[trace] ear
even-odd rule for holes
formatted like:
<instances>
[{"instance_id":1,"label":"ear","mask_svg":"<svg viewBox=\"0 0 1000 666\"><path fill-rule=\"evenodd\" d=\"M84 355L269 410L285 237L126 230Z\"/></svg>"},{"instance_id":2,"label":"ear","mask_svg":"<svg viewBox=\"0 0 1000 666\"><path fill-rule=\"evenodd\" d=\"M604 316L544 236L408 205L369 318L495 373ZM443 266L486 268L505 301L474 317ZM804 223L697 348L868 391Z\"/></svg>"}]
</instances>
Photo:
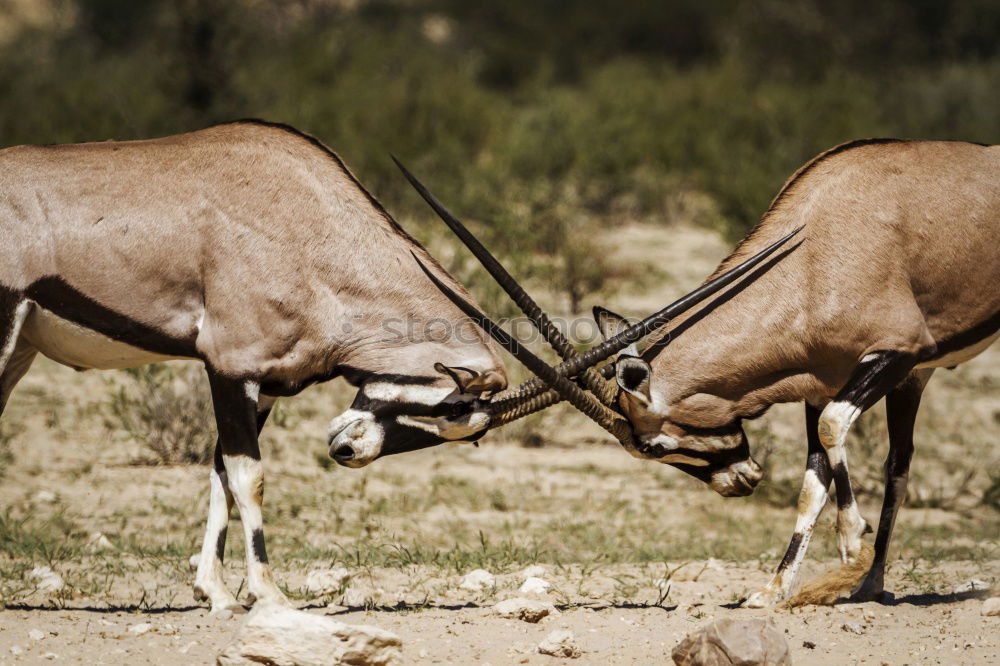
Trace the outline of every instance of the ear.
<instances>
[{"instance_id":1,"label":"ear","mask_svg":"<svg viewBox=\"0 0 1000 666\"><path fill-rule=\"evenodd\" d=\"M450 376L455 383L460 393L469 394L481 394L488 391L493 392L501 390L506 387L506 381L501 374L493 370L479 372L471 369L458 366L450 367L438 362L433 366L437 372Z\"/></svg>"},{"instance_id":2,"label":"ear","mask_svg":"<svg viewBox=\"0 0 1000 666\"><path fill-rule=\"evenodd\" d=\"M593 316L604 339L606 340L615 336L630 326L626 318L618 314L599 306L594 306L593 311ZM633 343L618 353L621 356L638 356L637 345Z\"/></svg>"},{"instance_id":3,"label":"ear","mask_svg":"<svg viewBox=\"0 0 1000 666\"><path fill-rule=\"evenodd\" d=\"M648 363L636 357L630 356L624 356L615 363L616 379L621 389L641 402L644 406L648 406L651 402L650 385L651 369Z\"/></svg>"}]
</instances>

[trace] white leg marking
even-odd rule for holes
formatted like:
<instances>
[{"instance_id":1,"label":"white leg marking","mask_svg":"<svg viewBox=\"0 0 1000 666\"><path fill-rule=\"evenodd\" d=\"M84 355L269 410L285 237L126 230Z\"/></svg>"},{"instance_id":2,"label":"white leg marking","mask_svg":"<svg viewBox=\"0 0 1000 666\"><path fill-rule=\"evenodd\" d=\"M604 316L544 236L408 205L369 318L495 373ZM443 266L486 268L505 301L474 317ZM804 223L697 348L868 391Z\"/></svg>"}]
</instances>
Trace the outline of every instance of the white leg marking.
<instances>
[{"instance_id":1,"label":"white leg marking","mask_svg":"<svg viewBox=\"0 0 1000 666\"><path fill-rule=\"evenodd\" d=\"M397 384L389 382L373 382L363 386L363 392L367 397L385 402L404 402L428 405L437 405L457 390L453 388L406 384Z\"/></svg>"},{"instance_id":2,"label":"white leg marking","mask_svg":"<svg viewBox=\"0 0 1000 666\"><path fill-rule=\"evenodd\" d=\"M254 403L258 402L260 386L257 382L247 381L244 385L244 390L246 397Z\"/></svg>"},{"instance_id":3,"label":"white leg marking","mask_svg":"<svg viewBox=\"0 0 1000 666\"><path fill-rule=\"evenodd\" d=\"M845 442L850 428L861 413L861 409L846 401L830 402L820 416L818 429L821 442L825 449L837 483L838 468L842 468L844 477L849 479L847 456ZM838 547L842 561L846 563L857 556L861 548L861 539L867 525L852 496L851 503L838 509Z\"/></svg>"},{"instance_id":4,"label":"white leg marking","mask_svg":"<svg viewBox=\"0 0 1000 666\"><path fill-rule=\"evenodd\" d=\"M8 339L0 341L0 354L0 373L5 368L13 353L24 321L27 316L30 305L29 301L22 301L16 306Z\"/></svg>"},{"instance_id":5,"label":"white leg marking","mask_svg":"<svg viewBox=\"0 0 1000 666\"><path fill-rule=\"evenodd\" d=\"M195 596L198 600L206 598L210 600L213 614L225 609L233 611L241 611L242 607L225 586L222 561L218 558L221 536L227 528L234 497L224 485L217 472L213 468L210 478L210 499L206 529L195 580Z\"/></svg>"},{"instance_id":6,"label":"white leg marking","mask_svg":"<svg viewBox=\"0 0 1000 666\"><path fill-rule=\"evenodd\" d=\"M263 499L263 470L262 463L247 456L224 456L223 459L230 487L240 514L244 535L249 593L259 602L288 605L288 601L275 583L269 565L265 562L259 561L256 555L256 548L263 545L262 503Z\"/></svg>"},{"instance_id":7,"label":"white leg marking","mask_svg":"<svg viewBox=\"0 0 1000 666\"><path fill-rule=\"evenodd\" d=\"M806 469L798 502L798 513L794 534L799 536L797 547L792 559L784 568L780 567L766 587L750 596L744 605L753 608L769 607L775 603L790 596L796 582L798 572L807 550L816 522L827 502L827 491L813 469Z\"/></svg>"}]
</instances>

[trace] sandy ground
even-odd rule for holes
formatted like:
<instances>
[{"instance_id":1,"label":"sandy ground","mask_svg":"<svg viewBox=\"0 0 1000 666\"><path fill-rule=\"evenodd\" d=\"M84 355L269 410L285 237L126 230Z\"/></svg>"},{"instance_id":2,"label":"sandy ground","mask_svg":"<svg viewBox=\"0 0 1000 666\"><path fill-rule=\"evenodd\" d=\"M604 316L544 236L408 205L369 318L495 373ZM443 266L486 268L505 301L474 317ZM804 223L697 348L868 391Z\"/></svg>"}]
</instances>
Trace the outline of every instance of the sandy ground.
<instances>
[{"instance_id":1,"label":"sandy ground","mask_svg":"<svg viewBox=\"0 0 1000 666\"><path fill-rule=\"evenodd\" d=\"M685 634L715 618L770 616L786 635L798 664L1000 664L1000 618L980 616L983 592L952 593L972 578L1000 590L1000 513L983 502L1000 462L995 444L1000 414L1000 351L994 349L967 365L932 382L920 421L910 505L901 512L886 577L893 603L764 610L737 609L738 602L767 581L792 532L795 496L804 456L800 406L778 406L749 429L756 457L766 460L769 475L753 498L724 500L671 468L634 460L606 441L598 429L565 409L556 409L491 436L481 447L447 446L385 459L361 471L328 466L323 439L326 424L351 398L341 385L319 387L281 405L263 437L267 478L265 529L276 576L296 606L351 622L377 625L401 636L405 663L534 664L558 662L533 650L552 629L569 628L583 653L575 663L668 663L671 650ZM77 373L42 359L19 386L3 419L14 458L0 482L0 607L0 664L57 663L155 664L210 663L236 630L240 619L218 620L192 601L188 557L199 549L208 492L204 466L142 466L143 445L124 435L107 409L108 394L127 384L115 373ZM680 227L667 239L662 229L624 229L621 256L628 260L656 255L670 270L655 291L609 301L629 314L645 311L697 281L726 250L722 241L700 230ZM850 453L864 516L876 523L880 498L878 471L885 449L884 424L877 412L864 421ZM495 602L515 595L528 565L541 565L552 588L545 596L562 611L536 625L497 617L491 611ZM833 512L828 510L818 528L804 568L806 578L835 563ZM318 598L303 587L308 571L342 566L353 574L344 591ZM231 590L243 589L242 547L232 526L226 569ZM496 574L496 586L477 593L458 588L464 574L477 567ZM59 592L39 591L28 572L48 565L66 581ZM93 546L99 532L111 545Z\"/></svg>"}]
</instances>

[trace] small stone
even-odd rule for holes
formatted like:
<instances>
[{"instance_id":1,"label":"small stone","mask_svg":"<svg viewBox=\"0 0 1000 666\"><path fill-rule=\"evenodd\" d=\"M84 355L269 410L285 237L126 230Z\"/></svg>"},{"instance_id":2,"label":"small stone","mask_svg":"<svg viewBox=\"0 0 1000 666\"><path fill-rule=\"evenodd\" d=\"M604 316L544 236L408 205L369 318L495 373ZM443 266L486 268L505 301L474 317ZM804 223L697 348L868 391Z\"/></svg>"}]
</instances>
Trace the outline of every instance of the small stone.
<instances>
[{"instance_id":1,"label":"small stone","mask_svg":"<svg viewBox=\"0 0 1000 666\"><path fill-rule=\"evenodd\" d=\"M196 554L191 555L188 561L189 567L191 571L196 571L198 567L200 560L200 554L196 553Z\"/></svg>"},{"instance_id":2,"label":"small stone","mask_svg":"<svg viewBox=\"0 0 1000 666\"><path fill-rule=\"evenodd\" d=\"M979 579L971 579L953 588L952 593L958 595L972 592L989 590L991 585Z\"/></svg>"},{"instance_id":3,"label":"small stone","mask_svg":"<svg viewBox=\"0 0 1000 666\"><path fill-rule=\"evenodd\" d=\"M815 649L816 647L816 643L806 640L807 641L803 641L802 646L807 649Z\"/></svg>"},{"instance_id":4,"label":"small stone","mask_svg":"<svg viewBox=\"0 0 1000 666\"><path fill-rule=\"evenodd\" d=\"M561 630L556 630L547 635L538 645L536 649L539 653L556 657L567 658L575 658L580 656L580 649L576 646L574 634L568 630L563 629Z\"/></svg>"},{"instance_id":5,"label":"small stone","mask_svg":"<svg viewBox=\"0 0 1000 666\"><path fill-rule=\"evenodd\" d=\"M251 666L263 663L278 664L346 664L387 666L401 662L401 641L396 635L373 626L351 625L326 617L274 604L256 605L232 641L217 656L217 666Z\"/></svg>"},{"instance_id":6,"label":"small stone","mask_svg":"<svg viewBox=\"0 0 1000 666\"><path fill-rule=\"evenodd\" d=\"M981 610L981 615L986 616L1000 616L1000 597L993 597L984 601Z\"/></svg>"},{"instance_id":7,"label":"small stone","mask_svg":"<svg viewBox=\"0 0 1000 666\"><path fill-rule=\"evenodd\" d=\"M307 575L304 586L309 593L318 596L333 595L341 592L344 588L351 577L351 572L344 568L336 568L334 569L318 569L310 571Z\"/></svg>"},{"instance_id":8,"label":"small stone","mask_svg":"<svg viewBox=\"0 0 1000 666\"><path fill-rule=\"evenodd\" d=\"M198 641L191 641L179 650L180 654L187 654L190 650L198 645Z\"/></svg>"},{"instance_id":9,"label":"small stone","mask_svg":"<svg viewBox=\"0 0 1000 666\"><path fill-rule=\"evenodd\" d=\"M44 639L47 635L42 631L37 629L33 629L28 632L28 636L30 640L36 641L40 641Z\"/></svg>"},{"instance_id":10,"label":"small stone","mask_svg":"<svg viewBox=\"0 0 1000 666\"><path fill-rule=\"evenodd\" d=\"M29 580L36 581L36 586L39 591L48 592L59 592L64 586L64 581L62 577L47 566L35 567L28 575Z\"/></svg>"},{"instance_id":11,"label":"small stone","mask_svg":"<svg viewBox=\"0 0 1000 666\"><path fill-rule=\"evenodd\" d=\"M341 600L341 604L348 607L363 607L367 605L370 598L357 588L348 588L343 595Z\"/></svg>"},{"instance_id":12,"label":"small stone","mask_svg":"<svg viewBox=\"0 0 1000 666\"><path fill-rule=\"evenodd\" d=\"M142 635L152 630L153 626L151 623L139 623L129 627L128 632L129 633L136 636Z\"/></svg>"},{"instance_id":13,"label":"small stone","mask_svg":"<svg viewBox=\"0 0 1000 666\"><path fill-rule=\"evenodd\" d=\"M466 574L459 586L461 589L475 592L479 592L485 588L489 588L495 586L495 577L488 571L481 569L476 569Z\"/></svg>"},{"instance_id":14,"label":"small stone","mask_svg":"<svg viewBox=\"0 0 1000 666\"><path fill-rule=\"evenodd\" d=\"M220 621L227 621L231 619L234 615L233 611L228 608L223 608L217 611L213 611L210 615L214 618Z\"/></svg>"},{"instance_id":15,"label":"small stone","mask_svg":"<svg viewBox=\"0 0 1000 666\"><path fill-rule=\"evenodd\" d=\"M109 539L102 532L93 532L88 539L87 548L90 552L98 552L116 549Z\"/></svg>"},{"instance_id":16,"label":"small stone","mask_svg":"<svg viewBox=\"0 0 1000 666\"><path fill-rule=\"evenodd\" d=\"M18 645L14 645L9 648L10 653L15 656L19 656L25 652L24 648Z\"/></svg>"},{"instance_id":17,"label":"small stone","mask_svg":"<svg viewBox=\"0 0 1000 666\"><path fill-rule=\"evenodd\" d=\"M724 618L712 622L689 634L671 653L676 666L728 666L732 664L763 666L791 666L790 650L785 638L770 619L758 618L742 620L731 618Z\"/></svg>"},{"instance_id":18,"label":"small stone","mask_svg":"<svg viewBox=\"0 0 1000 666\"><path fill-rule=\"evenodd\" d=\"M528 577L518 590L519 594L530 595L546 595L552 584L539 577Z\"/></svg>"},{"instance_id":19,"label":"small stone","mask_svg":"<svg viewBox=\"0 0 1000 666\"><path fill-rule=\"evenodd\" d=\"M843 623L841 626L841 630L847 632L862 635L865 633L865 628L862 624L855 622L851 622L847 623Z\"/></svg>"},{"instance_id":20,"label":"small stone","mask_svg":"<svg viewBox=\"0 0 1000 666\"><path fill-rule=\"evenodd\" d=\"M546 570L544 566L538 565L531 565L522 570L520 575L524 579L535 577L540 578L546 574Z\"/></svg>"},{"instance_id":21,"label":"small stone","mask_svg":"<svg viewBox=\"0 0 1000 666\"><path fill-rule=\"evenodd\" d=\"M58 655L54 653L50 652L49 652L42 654L42 658L46 659L47 660L53 660L58 659Z\"/></svg>"},{"instance_id":22,"label":"small stone","mask_svg":"<svg viewBox=\"0 0 1000 666\"><path fill-rule=\"evenodd\" d=\"M39 490L33 497L33 501L40 503L52 503L57 501L57 495L51 491L45 490Z\"/></svg>"},{"instance_id":23,"label":"small stone","mask_svg":"<svg viewBox=\"0 0 1000 666\"><path fill-rule=\"evenodd\" d=\"M550 602L524 598L513 598L499 602L493 607L496 614L509 619L516 619L531 623L535 623L547 616L556 614L560 612Z\"/></svg>"}]
</instances>

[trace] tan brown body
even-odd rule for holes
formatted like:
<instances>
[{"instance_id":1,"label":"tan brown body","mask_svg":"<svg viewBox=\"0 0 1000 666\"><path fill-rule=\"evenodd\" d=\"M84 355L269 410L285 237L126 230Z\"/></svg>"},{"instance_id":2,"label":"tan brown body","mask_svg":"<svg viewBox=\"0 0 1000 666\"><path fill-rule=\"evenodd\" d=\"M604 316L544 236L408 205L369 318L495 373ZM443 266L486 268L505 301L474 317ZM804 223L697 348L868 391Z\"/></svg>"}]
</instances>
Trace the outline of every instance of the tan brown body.
<instances>
[{"instance_id":1,"label":"tan brown body","mask_svg":"<svg viewBox=\"0 0 1000 666\"><path fill-rule=\"evenodd\" d=\"M749 494L763 474L750 457L741 421L758 416L776 403L805 401L809 454L794 537L770 585L750 598L748 604L762 607L788 597L831 482L836 480L840 553L846 563L856 560L866 526L851 492L845 444L847 432L860 413L886 396L890 434L885 494L873 565L856 598L869 600L881 595L886 552L896 513L905 496L914 422L921 393L935 367L952 367L977 355L998 337L1000 321L1000 148L959 142L865 140L836 147L807 164L790 179L756 229L719 268L719 273L799 226L796 248L773 263L769 270L679 320L638 359L619 360L620 404L650 456L686 469L726 495Z\"/></svg>"},{"instance_id":2,"label":"tan brown body","mask_svg":"<svg viewBox=\"0 0 1000 666\"><path fill-rule=\"evenodd\" d=\"M868 353L889 348L918 355L920 366L955 366L998 331L1000 320L1000 148L957 142L906 141L861 145L819 158L794 176L758 227L720 267L718 273L801 224L800 246L726 302L721 303L660 351L655 343L644 355L653 367L651 390L667 419L709 428L754 415L774 403L832 399L844 385L855 366Z\"/></svg>"},{"instance_id":3,"label":"tan brown body","mask_svg":"<svg viewBox=\"0 0 1000 666\"><path fill-rule=\"evenodd\" d=\"M195 358L205 362L219 431L207 525L195 583L196 598L210 598L213 611L240 608L222 580L222 562L230 511L235 504L242 518L250 595L261 602L286 603L270 574L262 527L263 474L257 436L277 396L293 395L312 383L342 375L359 388L354 404L330 423L329 452L342 465L357 467L383 456L450 441L476 440L489 427L490 415L481 398L506 387L504 368L487 338L427 279L426 271L458 290L462 288L388 216L331 151L316 140L287 127L247 120L162 139L44 147L26 146L0 150L0 410L38 352L75 368L123 368L171 358Z\"/></svg>"},{"instance_id":4,"label":"tan brown body","mask_svg":"<svg viewBox=\"0 0 1000 666\"><path fill-rule=\"evenodd\" d=\"M501 366L481 335L461 349L425 341L431 355L383 353L373 342L383 321L418 317L462 321L462 315L425 277L409 253L434 261L387 216L332 154L302 135L260 122L241 122L162 139L42 147L26 146L0 150L0 286L20 292L43 278L56 276L83 296L175 343L164 350L160 339L149 339L143 349L160 356L196 356L226 375L254 378L289 389L315 378L333 376L339 364L399 374L433 374L432 363L470 363L483 371ZM440 277L459 288L443 270Z\"/></svg>"}]
</instances>

